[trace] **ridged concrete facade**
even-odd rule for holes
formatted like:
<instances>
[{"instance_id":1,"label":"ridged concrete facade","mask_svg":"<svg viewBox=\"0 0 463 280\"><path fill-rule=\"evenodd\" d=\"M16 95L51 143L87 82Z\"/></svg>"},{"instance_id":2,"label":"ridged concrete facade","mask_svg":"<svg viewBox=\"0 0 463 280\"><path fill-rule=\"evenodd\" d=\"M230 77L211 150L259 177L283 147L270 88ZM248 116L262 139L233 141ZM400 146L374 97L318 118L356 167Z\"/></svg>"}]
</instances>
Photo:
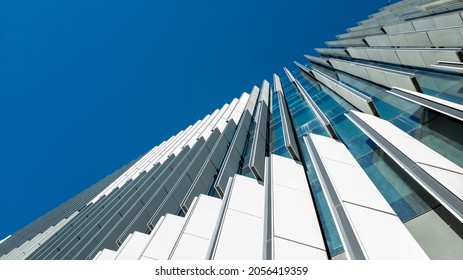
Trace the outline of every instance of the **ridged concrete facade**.
<instances>
[{"instance_id":1,"label":"ridged concrete facade","mask_svg":"<svg viewBox=\"0 0 463 280\"><path fill-rule=\"evenodd\" d=\"M16 233L0 242L0 259L92 259L105 260L132 259L162 260L171 259L277 259L463 259L463 1L447 0L410 0L389 5L326 44L328 48L318 48L319 57L306 55L307 62L296 62L291 71L286 68L266 81L202 119Z\"/></svg>"}]
</instances>

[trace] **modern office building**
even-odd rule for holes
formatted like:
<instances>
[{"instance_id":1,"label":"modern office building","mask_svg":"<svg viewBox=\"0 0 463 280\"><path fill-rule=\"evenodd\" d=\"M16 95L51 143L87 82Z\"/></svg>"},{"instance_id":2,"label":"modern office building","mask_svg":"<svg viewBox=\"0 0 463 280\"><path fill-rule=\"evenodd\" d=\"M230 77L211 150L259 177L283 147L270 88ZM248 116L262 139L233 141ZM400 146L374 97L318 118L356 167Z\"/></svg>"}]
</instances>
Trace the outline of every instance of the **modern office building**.
<instances>
[{"instance_id":1,"label":"modern office building","mask_svg":"<svg viewBox=\"0 0 463 280\"><path fill-rule=\"evenodd\" d=\"M387 6L327 44L327 48L316 49L320 56L306 56L307 60L284 69L252 89L182 131L1 242L0 259L404 259L463 259L463 0L407 0Z\"/></svg>"}]
</instances>

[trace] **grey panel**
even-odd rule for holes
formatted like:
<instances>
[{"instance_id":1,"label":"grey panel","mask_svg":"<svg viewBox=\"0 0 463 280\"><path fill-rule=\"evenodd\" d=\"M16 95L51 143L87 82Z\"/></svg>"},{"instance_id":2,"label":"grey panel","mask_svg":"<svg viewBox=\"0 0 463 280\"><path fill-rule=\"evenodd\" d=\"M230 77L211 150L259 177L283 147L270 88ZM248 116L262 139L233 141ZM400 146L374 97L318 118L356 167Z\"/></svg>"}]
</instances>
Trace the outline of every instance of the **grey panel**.
<instances>
[{"instance_id":1,"label":"grey panel","mask_svg":"<svg viewBox=\"0 0 463 280\"><path fill-rule=\"evenodd\" d=\"M317 70L313 70L314 73L317 79L344 99L362 111L373 115L380 116L371 98L365 95L346 85L339 82Z\"/></svg>"},{"instance_id":2,"label":"grey panel","mask_svg":"<svg viewBox=\"0 0 463 280\"><path fill-rule=\"evenodd\" d=\"M249 166L252 172L258 180L263 180L264 170L264 160L265 156L267 131L268 115L268 101L270 93L269 83L266 81L264 81L262 87L259 104L255 120L256 122L256 126L254 132L254 138L251 146L250 155Z\"/></svg>"},{"instance_id":3,"label":"grey panel","mask_svg":"<svg viewBox=\"0 0 463 280\"><path fill-rule=\"evenodd\" d=\"M332 67L329 62L328 60L313 56L307 55L303 55L311 62L316 63L330 68Z\"/></svg>"},{"instance_id":4,"label":"grey panel","mask_svg":"<svg viewBox=\"0 0 463 280\"><path fill-rule=\"evenodd\" d=\"M373 82L390 88L394 87L399 87L415 91L422 91L416 79L415 75L405 72L383 68L381 67L360 63L348 62L337 59L329 59L334 68L338 70L343 71L350 74Z\"/></svg>"},{"instance_id":5,"label":"grey panel","mask_svg":"<svg viewBox=\"0 0 463 280\"><path fill-rule=\"evenodd\" d=\"M234 175L238 170L239 165L247 137L248 131L252 117L249 111L244 110L237 127L235 134L231 143L219 172L214 186L219 194L222 195L225 190L229 177Z\"/></svg>"}]
</instances>

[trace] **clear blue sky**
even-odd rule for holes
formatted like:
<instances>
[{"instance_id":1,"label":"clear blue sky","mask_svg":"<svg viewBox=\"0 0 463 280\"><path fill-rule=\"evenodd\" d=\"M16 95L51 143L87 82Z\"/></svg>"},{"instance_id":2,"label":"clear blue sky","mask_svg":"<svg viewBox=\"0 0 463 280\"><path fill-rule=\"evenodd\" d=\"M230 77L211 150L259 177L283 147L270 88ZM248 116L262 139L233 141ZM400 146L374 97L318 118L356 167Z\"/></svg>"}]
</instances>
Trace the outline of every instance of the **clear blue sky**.
<instances>
[{"instance_id":1,"label":"clear blue sky","mask_svg":"<svg viewBox=\"0 0 463 280\"><path fill-rule=\"evenodd\" d=\"M305 0L264 1L260 0L207 1L145 0L85 0L73 1L51 0L2 0L0 6L0 239L18 230L125 164L229 101L276 73L283 74L282 66L292 67L292 60L304 61L303 53L314 54L313 47L324 47L324 42L332 39L387 4L386 0L315 1Z\"/></svg>"}]
</instances>

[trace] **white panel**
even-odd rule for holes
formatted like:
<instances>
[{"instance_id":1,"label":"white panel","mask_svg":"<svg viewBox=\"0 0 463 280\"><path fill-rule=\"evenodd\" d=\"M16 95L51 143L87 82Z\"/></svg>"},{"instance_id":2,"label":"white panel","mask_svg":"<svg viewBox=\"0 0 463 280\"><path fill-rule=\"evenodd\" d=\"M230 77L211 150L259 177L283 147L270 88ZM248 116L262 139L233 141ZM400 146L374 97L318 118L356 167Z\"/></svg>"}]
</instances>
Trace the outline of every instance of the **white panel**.
<instances>
[{"instance_id":1,"label":"white panel","mask_svg":"<svg viewBox=\"0 0 463 280\"><path fill-rule=\"evenodd\" d=\"M263 258L263 219L258 217L253 216L229 209L225 214L224 221L214 257L215 260L258 260Z\"/></svg>"},{"instance_id":2,"label":"white panel","mask_svg":"<svg viewBox=\"0 0 463 280\"><path fill-rule=\"evenodd\" d=\"M328 258L325 251L315 248L301 244L296 243L276 237L274 240L275 244L274 245L276 254L275 256L275 260L323 260Z\"/></svg>"},{"instance_id":3,"label":"white panel","mask_svg":"<svg viewBox=\"0 0 463 280\"><path fill-rule=\"evenodd\" d=\"M233 185L229 187L230 194L227 207L225 210L220 230L216 243L213 259L263 259L263 227L264 205L264 188L253 179L236 174L233 180Z\"/></svg>"},{"instance_id":4,"label":"white panel","mask_svg":"<svg viewBox=\"0 0 463 280\"><path fill-rule=\"evenodd\" d=\"M216 225L216 221L219 213L222 202L221 200L216 198L204 195L200 195L197 203L192 214L191 215L188 220L188 223L185 228L186 233L201 237L210 239L212 235Z\"/></svg>"},{"instance_id":5,"label":"white panel","mask_svg":"<svg viewBox=\"0 0 463 280\"><path fill-rule=\"evenodd\" d=\"M97 256L96 260L115 260L117 255L117 252L112 250L107 249L103 249L101 253Z\"/></svg>"},{"instance_id":6,"label":"white panel","mask_svg":"<svg viewBox=\"0 0 463 280\"><path fill-rule=\"evenodd\" d=\"M323 162L332 181L343 200L347 201L368 207L377 209L391 214L395 214L390 206L374 186L369 178L360 167L356 165L355 159L350 155L345 155L347 151L345 150L332 160L322 156ZM320 148L320 141L313 140L316 144L317 148ZM342 158L343 162L338 161ZM316 139L313 136L312 139Z\"/></svg>"},{"instance_id":7,"label":"white panel","mask_svg":"<svg viewBox=\"0 0 463 280\"><path fill-rule=\"evenodd\" d=\"M140 260L148 261L152 261L155 260L155 259L144 256L140 257Z\"/></svg>"},{"instance_id":8,"label":"white panel","mask_svg":"<svg viewBox=\"0 0 463 280\"><path fill-rule=\"evenodd\" d=\"M148 257L161 260L165 260L169 257L176 242L181 232L184 225L185 219L181 217L169 214L167 214L152 238L145 250L144 249L143 255Z\"/></svg>"},{"instance_id":9,"label":"white panel","mask_svg":"<svg viewBox=\"0 0 463 280\"><path fill-rule=\"evenodd\" d=\"M400 220L395 216L348 203L343 204L355 229L364 247L367 248L366 253L369 259L383 260L392 259L390 260L411 259L428 259L428 258L416 241L406 229Z\"/></svg>"},{"instance_id":10,"label":"white panel","mask_svg":"<svg viewBox=\"0 0 463 280\"><path fill-rule=\"evenodd\" d=\"M135 231L130 239L126 245L118 254L116 258L118 260L138 260L141 255L146 245L149 240L150 236L146 234L139 232Z\"/></svg>"},{"instance_id":11,"label":"white panel","mask_svg":"<svg viewBox=\"0 0 463 280\"><path fill-rule=\"evenodd\" d=\"M292 160L280 156L272 155L272 165L279 168L272 168L272 183L276 184L297 190L303 192L309 192L307 181L303 171L303 167Z\"/></svg>"},{"instance_id":12,"label":"white panel","mask_svg":"<svg viewBox=\"0 0 463 280\"><path fill-rule=\"evenodd\" d=\"M181 237L178 244L176 249L171 259L174 260L205 260L207 256L209 244L210 244L210 239L206 239L196 236L184 233Z\"/></svg>"},{"instance_id":13,"label":"white panel","mask_svg":"<svg viewBox=\"0 0 463 280\"><path fill-rule=\"evenodd\" d=\"M275 236L280 237L315 247L324 250L324 244L321 233L320 227L313 204L312 198L308 192L302 192L289 188L277 185L273 185L273 190L273 214L273 224ZM279 251L275 251L275 256L278 256Z\"/></svg>"},{"instance_id":14,"label":"white panel","mask_svg":"<svg viewBox=\"0 0 463 280\"><path fill-rule=\"evenodd\" d=\"M272 217L272 229L274 242L273 247L273 257L276 259L299 259L303 254L307 254L306 259L314 257L306 248L308 246L318 248L319 252L315 255L320 259L328 259L325 250L325 246L316 212L303 167L291 159L271 154L271 182L270 186L272 195L271 209ZM276 238L282 238L288 240L286 243L280 243L278 247L275 242ZM289 253L295 247L301 247L295 251L293 256Z\"/></svg>"},{"instance_id":15,"label":"white panel","mask_svg":"<svg viewBox=\"0 0 463 280\"><path fill-rule=\"evenodd\" d=\"M263 186L259 185L256 180L247 177L241 176L235 176L234 186L233 189L228 206L228 209L231 209L246 213L258 217L263 217L264 193Z\"/></svg>"}]
</instances>

